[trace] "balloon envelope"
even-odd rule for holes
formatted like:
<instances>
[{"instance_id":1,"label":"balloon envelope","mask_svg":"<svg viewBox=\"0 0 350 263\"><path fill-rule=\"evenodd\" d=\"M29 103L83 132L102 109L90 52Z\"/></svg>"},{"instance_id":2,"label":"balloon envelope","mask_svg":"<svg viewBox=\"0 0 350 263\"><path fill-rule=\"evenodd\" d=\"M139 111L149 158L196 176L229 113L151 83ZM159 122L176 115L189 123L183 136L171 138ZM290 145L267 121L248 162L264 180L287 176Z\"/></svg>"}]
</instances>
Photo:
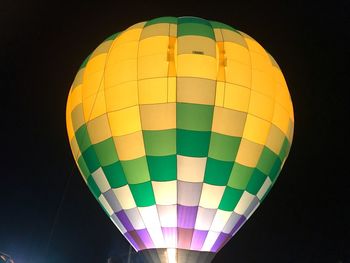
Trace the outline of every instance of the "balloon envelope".
<instances>
[{"instance_id":1,"label":"balloon envelope","mask_svg":"<svg viewBox=\"0 0 350 263\"><path fill-rule=\"evenodd\" d=\"M262 201L275 181L288 154L292 141L294 122L292 102L282 72L273 58L251 37L225 24L194 17L163 17L137 24L105 40L84 62L79 70L69 93L66 113L68 134L73 154L83 177L93 194L112 221L136 250L165 249L166 255L160 260L172 262L170 257L181 259L177 251L199 251L206 255L211 255L219 251L246 221ZM205 261L198 256L191 261Z\"/></svg>"}]
</instances>

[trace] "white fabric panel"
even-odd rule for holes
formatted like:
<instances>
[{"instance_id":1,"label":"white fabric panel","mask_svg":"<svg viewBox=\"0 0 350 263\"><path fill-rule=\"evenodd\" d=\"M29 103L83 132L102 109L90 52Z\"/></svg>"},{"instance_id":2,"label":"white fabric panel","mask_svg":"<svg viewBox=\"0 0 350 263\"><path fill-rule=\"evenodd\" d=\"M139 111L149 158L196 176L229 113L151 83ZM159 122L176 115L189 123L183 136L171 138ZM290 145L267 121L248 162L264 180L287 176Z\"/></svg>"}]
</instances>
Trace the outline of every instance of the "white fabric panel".
<instances>
[{"instance_id":1,"label":"white fabric panel","mask_svg":"<svg viewBox=\"0 0 350 263\"><path fill-rule=\"evenodd\" d=\"M94 180L102 193L103 193L110 189L111 187L108 182L104 173L101 167L94 172L92 174Z\"/></svg>"},{"instance_id":2,"label":"white fabric panel","mask_svg":"<svg viewBox=\"0 0 350 263\"><path fill-rule=\"evenodd\" d=\"M198 207L198 210L196 220L195 229L200 230L209 230L213 221L216 211L216 209L210 209L206 208Z\"/></svg>"},{"instance_id":3,"label":"white fabric panel","mask_svg":"<svg viewBox=\"0 0 350 263\"><path fill-rule=\"evenodd\" d=\"M219 205L223 195L225 188L225 186L217 186L204 183L203 184L202 193L199 205L202 207L207 208L217 209Z\"/></svg>"},{"instance_id":4,"label":"white fabric panel","mask_svg":"<svg viewBox=\"0 0 350 263\"><path fill-rule=\"evenodd\" d=\"M127 216L134 228L135 229L137 230L144 229L146 228L142 218L139 212L138 208L131 208L133 209L124 210Z\"/></svg>"},{"instance_id":5,"label":"white fabric panel","mask_svg":"<svg viewBox=\"0 0 350 263\"><path fill-rule=\"evenodd\" d=\"M203 182L206 164L207 158L186 157L186 156L177 155L177 179L182 181L193 182Z\"/></svg>"},{"instance_id":6,"label":"white fabric panel","mask_svg":"<svg viewBox=\"0 0 350 263\"><path fill-rule=\"evenodd\" d=\"M267 191L271 185L272 183L270 178L268 177L267 177L264 182L262 186L256 195L259 199L260 200L262 199Z\"/></svg>"},{"instance_id":7,"label":"white fabric panel","mask_svg":"<svg viewBox=\"0 0 350 263\"><path fill-rule=\"evenodd\" d=\"M156 205L152 205L154 206L144 207L140 207L138 208L139 210L144 223L156 247L164 247L165 245L163 235L160 224Z\"/></svg>"},{"instance_id":8,"label":"white fabric panel","mask_svg":"<svg viewBox=\"0 0 350 263\"><path fill-rule=\"evenodd\" d=\"M177 203L181 205L188 206L198 206L201 195L202 187L202 183L193 183L189 182L177 181L178 184L177 187L178 194L177 199Z\"/></svg>"},{"instance_id":9,"label":"white fabric panel","mask_svg":"<svg viewBox=\"0 0 350 263\"><path fill-rule=\"evenodd\" d=\"M176 204L177 202L177 182L175 179L174 181L164 182L160 182L152 181L152 183L153 191L155 196L156 204L161 205L169 205Z\"/></svg>"},{"instance_id":10,"label":"white fabric panel","mask_svg":"<svg viewBox=\"0 0 350 263\"><path fill-rule=\"evenodd\" d=\"M130 209L136 207L133 196L128 185L126 185L119 188L113 189L113 191L120 204L123 210L124 209Z\"/></svg>"},{"instance_id":11,"label":"white fabric panel","mask_svg":"<svg viewBox=\"0 0 350 263\"><path fill-rule=\"evenodd\" d=\"M108 203L106 199L103 195L100 195L99 198L98 198L101 204L106 210L110 217L113 213L114 214L113 210L109 204Z\"/></svg>"},{"instance_id":12,"label":"white fabric panel","mask_svg":"<svg viewBox=\"0 0 350 263\"><path fill-rule=\"evenodd\" d=\"M224 227L222 231L222 232L227 233L227 234L231 232L234 227L237 223L238 221L241 217L241 215L236 214L238 213L232 212L230 217Z\"/></svg>"},{"instance_id":13,"label":"white fabric panel","mask_svg":"<svg viewBox=\"0 0 350 263\"><path fill-rule=\"evenodd\" d=\"M212 247L217 239L220 233L218 232L209 231L206 238L202 248L201 250L204 251L210 251Z\"/></svg>"},{"instance_id":14,"label":"white fabric panel","mask_svg":"<svg viewBox=\"0 0 350 263\"><path fill-rule=\"evenodd\" d=\"M243 215L250 204L253 200L255 196L251 194L246 191L244 191L241 197L234 210L237 214Z\"/></svg>"},{"instance_id":15,"label":"white fabric panel","mask_svg":"<svg viewBox=\"0 0 350 263\"><path fill-rule=\"evenodd\" d=\"M121 233L125 234L127 231L118 218L114 213L111 217L111 219L112 221L119 230Z\"/></svg>"},{"instance_id":16,"label":"white fabric panel","mask_svg":"<svg viewBox=\"0 0 350 263\"><path fill-rule=\"evenodd\" d=\"M218 209L215 216L210 230L213 231L218 232L222 232L226 224L232 213L233 212L220 210Z\"/></svg>"},{"instance_id":17,"label":"white fabric panel","mask_svg":"<svg viewBox=\"0 0 350 263\"><path fill-rule=\"evenodd\" d=\"M175 205L157 205L157 208L161 226L164 227L177 227L177 206Z\"/></svg>"},{"instance_id":18,"label":"white fabric panel","mask_svg":"<svg viewBox=\"0 0 350 263\"><path fill-rule=\"evenodd\" d=\"M111 189L104 193L103 194L104 196L114 212L118 212L123 209L122 208L114 193L112 189Z\"/></svg>"}]
</instances>

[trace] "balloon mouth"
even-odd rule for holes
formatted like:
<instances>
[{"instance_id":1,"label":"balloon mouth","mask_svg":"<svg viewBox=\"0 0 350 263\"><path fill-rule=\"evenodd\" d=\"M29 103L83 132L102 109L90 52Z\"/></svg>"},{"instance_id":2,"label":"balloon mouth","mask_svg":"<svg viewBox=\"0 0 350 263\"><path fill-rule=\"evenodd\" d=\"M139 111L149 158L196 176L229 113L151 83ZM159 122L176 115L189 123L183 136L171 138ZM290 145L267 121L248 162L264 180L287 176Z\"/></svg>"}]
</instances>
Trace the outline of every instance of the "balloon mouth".
<instances>
[{"instance_id":1,"label":"balloon mouth","mask_svg":"<svg viewBox=\"0 0 350 263\"><path fill-rule=\"evenodd\" d=\"M142 253L144 258L145 262L150 263L155 263L153 262L162 263L191 263L195 262L208 263L212 261L216 253L213 252L199 251L183 249L175 248L158 248L156 249L147 249L139 251L139 253Z\"/></svg>"}]
</instances>

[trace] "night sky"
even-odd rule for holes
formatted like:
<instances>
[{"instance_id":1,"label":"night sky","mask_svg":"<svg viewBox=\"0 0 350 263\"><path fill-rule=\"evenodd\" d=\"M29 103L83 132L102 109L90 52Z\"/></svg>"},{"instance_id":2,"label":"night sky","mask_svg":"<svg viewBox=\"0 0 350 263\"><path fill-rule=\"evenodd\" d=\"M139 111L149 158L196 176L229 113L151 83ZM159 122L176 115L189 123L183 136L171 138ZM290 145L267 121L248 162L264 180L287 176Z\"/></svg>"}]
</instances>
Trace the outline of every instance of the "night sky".
<instances>
[{"instance_id":1,"label":"night sky","mask_svg":"<svg viewBox=\"0 0 350 263\"><path fill-rule=\"evenodd\" d=\"M246 1L242 3L234 1L183 1L143 2L129 1L85 1L64 3L60 1L24 1L1 0L0 14L1 159L0 192L0 250L12 256L16 263L68 263L72 262L103 263L111 256L126 258L130 246L105 214L84 183L75 165L68 141L65 124L65 105L70 86L80 65L86 56L108 36L138 22L161 16L179 16L190 15L223 22L251 35L271 53L279 64L284 74L293 100L295 115L295 135L290 155L275 186L259 208L238 233L217 255L214 262L256 263L315 262L345 263L350 261L349 162L347 154L349 147L348 132L344 124L349 121L349 110L346 106L349 100L349 49L350 6L348 1L331 1L327 3L307 1Z\"/></svg>"}]
</instances>

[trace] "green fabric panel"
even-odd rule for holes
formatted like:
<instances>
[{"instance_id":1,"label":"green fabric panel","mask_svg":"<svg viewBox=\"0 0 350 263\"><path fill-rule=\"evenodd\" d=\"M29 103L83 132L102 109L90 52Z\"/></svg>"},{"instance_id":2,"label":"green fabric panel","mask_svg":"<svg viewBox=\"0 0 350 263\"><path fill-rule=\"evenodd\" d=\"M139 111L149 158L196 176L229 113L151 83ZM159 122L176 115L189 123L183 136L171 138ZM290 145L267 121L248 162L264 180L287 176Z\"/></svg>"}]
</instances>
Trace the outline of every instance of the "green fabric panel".
<instances>
[{"instance_id":1,"label":"green fabric panel","mask_svg":"<svg viewBox=\"0 0 350 263\"><path fill-rule=\"evenodd\" d=\"M232 31L237 32L237 30L230 26L226 24L220 22L214 21L210 21L210 25L211 24L213 28L223 29L227 29Z\"/></svg>"},{"instance_id":2,"label":"green fabric panel","mask_svg":"<svg viewBox=\"0 0 350 263\"><path fill-rule=\"evenodd\" d=\"M133 196L135 202L138 207L144 207L151 206L155 204L155 199L151 182L149 181L143 183L137 184L130 184L129 186Z\"/></svg>"},{"instance_id":3,"label":"green fabric panel","mask_svg":"<svg viewBox=\"0 0 350 263\"><path fill-rule=\"evenodd\" d=\"M196 131L192 131L177 129L177 154L185 156L198 157L207 157L210 139L210 136L211 132Z\"/></svg>"},{"instance_id":4,"label":"green fabric panel","mask_svg":"<svg viewBox=\"0 0 350 263\"><path fill-rule=\"evenodd\" d=\"M257 168L265 174L267 175L269 174L274 163L277 157L277 156L275 153L265 146L264 146L263 150L258 162L257 167Z\"/></svg>"},{"instance_id":5,"label":"green fabric panel","mask_svg":"<svg viewBox=\"0 0 350 263\"><path fill-rule=\"evenodd\" d=\"M117 36L121 34L123 32L118 32L114 34L113 34L104 40L104 42L111 40L114 40Z\"/></svg>"},{"instance_id":6,"label":"green fabric panel","mask_svg":"<svg viewBox=\"0 0 350 263\"><path fill-rule=\"evenodd\" d=\"M127 183L122 167L119 161L110 165L104 166L103 169L105 175L109 183L112 188L117 188L126 185Z\"/></svg>"},{"instance_id":7,"label":"green fabric panel","mask_svg":"<svg viewBox=\"0 0 350 263\"><path fill-rule=\"evenodd\" d=\"M143 131L143 135L145 147L146 154L149 155L156 156L160 156L176 154L176 132L175 128L170 130L148 131Z\"/></svg>"},{"instance_id":8,"label":"green fabric panel","mask_svg":"<svg viewBox=\"0 0 350 263\"><path fill-rule=\"evenodd\" d=\"M213 158L224 161L234 161L236 157L240 143L241 139L240 137L234 137L217 133L213 132L212 132L210 141L209 152L208 156L212 158Z\"/></svg>"},{"instance_id":9,"label":"green fabric panel","mask_svg":"<svg viewBox=\"0 0 350 263\"><path fill-rule=\"evenodd\" d=\"M146 22L145 27L155 24L162 23L168 23L177 24L177 19L176 17L166 16L165 17L161 17L150 20Z\"/></svg>"},{"instance_id":10,"label":"green fabric panel","mask_svg":"<svg viewBox=\"0 0 350 263\"><path fill-rule=\"evenodd\" d=\"M207 160L204 179L204 182L212 185L225 186L227 183L230 176L231 170L232 170L233 162L227 162L214 159L210 158L207 159Z\"/></svg>"},{"instance_id":11,"label":"green fabric panel","mask_svg":"<svg viewBox=\"0 0 350 263\"><path fill-rule=\"evenodd\" d=\"M83 174L83 175L86 179L92 174L89 171L89 170L82 155L81 155L78 160L77 162L82 174Z\"/></svg>"},{"instance_id":12,"label":"green fabric panel","mask_svg":"<svg viewBox=\"0 0 350 263\"><path fill-rule=\"evenodd\" d=\"M212 39L215 40L215 35L211 25L206 25L202 23L181 23L183 24L178 24L177 35L179 37L187 35L197 35L207 37Z\"/></svg>"},{"instance_id":13,"label":"green fabric panel","mask_svg":"<svg viewBox=\"0 0 350 263\"><path fill-rule=\"evenodd\" d=\"M98 169L101 166L99 161L97 157L94 149L93 146L91 146L82 154L84 158L84 159L89 170L92 173Z\"/></svg>"},{"instance_id":14,"label":"green fabric panel","mask_svg":"<svg viewBox=\"0 0 350 263\"><path fill-rule=\"evenodd\" d=\"M274 182L277 178L279 174L281 166L281 160L278 158L276 158L276 159L269 174L269 176L272 182Z\"/></svg>"},{"instance_id":15,"label":"green fabric panel","mask_svg":"<svg viewBox=\"0 0 350 263\"><path fill-rule=\"evenodd\" d=\"M145 156L137 159L125 161L120 161L126 178L128 183L131 184L136 184L145 182L150 180L150 177L148 169L146 157Z\"/></svg>"},{"instance_id":16,"label":"green fabric panel","mask_svg":"<svg viewBox=\"0 0 350 263\"><path fill-rule=\"evenodd\" d=\"M185 16L183 17L179 17L178 19L178 23L179 25L191 23L202 24L202 25L211 26L210 22L207 20L202 18L190 16Z\"/></svg>"},{"instance_id":17,"label":"green fabric panel","mask_svg":"<svg viewBox=\"0 0 350 263\"><path fill-rule=\"evenodd\" d=\"M90 137L89 139L87 128L85 124L81 126L75 133L76 140L78 145L81 152L83 152L88 148L89 148L91 144Z\"/></svg>"},{"instance_id":18,"label":"green fabric panel","mask_svg":"<svg viewBox=\"0 0 350 263\"><path fill-rule=\"evenodd\" d=\"M86 67L87 64L91 56L91 55L92 54L88 55L88 57L84 60L79 69L79 70L85 67Z\"/></svg>"},{"instance_id":19,"label":"green fabric panel","mask_svg":"<svg viewBox=\"0 0 350 263\"><path fill-rule=\"evenodd\" d=\"M290 148L290 144L287 138L285 138L283 142L283 144L280 151L279 156L280 160L283 161L287 156L289 152Z\"/></svg>"},{"instance_id":20,"label":"green fabric panel","mask_svg":"<svg viewBox=\"0 0 350 263\"><path fill-rule=\"evenodd\" d=\"M90 176L87 180L87 184L90 190L93 194L96 197L94 198L98 198L101 194L100 190L99 189L92 176Z\"/></svg>"},{"instance_id":21,"label":"green fabric panel","mask_svg":"<svg viewBox=\"0 0 350 263\"><path fill-rule=\"evenodd\" d=\"M93 146L96 152L98 158L102 166L110 165L111 164L117 161L118 161L118 157L116 151L114 143L113 138L109 138L107 139L94 145Z\"/></svg>"},{"instance_id":22,"label":"green fabric panel","mask_svg":"<svg viewBox=\"0 0 350 263\"><path fill-rule=\"evenodd\" d=\"M176 122L177 128L181 129L197 131L211 131L212 123L214 106L210 105L193 104L187 103L176 103L176 118L177 116Z\"/></svg>"},{"instance_id":23,"label":"green fabric panel","mask_svg":"<svg viewBox=\"0 0 350 263\"><path fill-rule=\"evenodd\" d=\"M257 169L254 169L254 171L251 177L247 187L247 191L252 194L255 195L257 194L264 182L267 176L263 173Z\"/></svg>"},{"instance_id":24,"label":"green fabric panel","mask_svg":"<svg viewBox=\"0 0 350 263\"><path fill-rule=\"evenodd\" d=\"M253 173L254 169L249 167L247 167L238 163L234 163L229 180L228 185L229 186L238 189L242 189L242 190L246 189L246 188L251 177Z\"/></svg>"},{"instance_id":25,"label":"green fabric panel","mask_svg":"<svg viewBox=\"0 0 350 263\"><path fill-rule=\"evenodd\" d=\"M230 187L226 187L222 198L218 208L225 211L233 211L235 208L241 197L243 193L243 190L235 189Z\"/></svg>"},{"instance_id":26,"label":"green fabric panel","mask_svg":"<svg viewBox=\"0 0 350 263\"><path fill-rule=\"evenodd\" d=\"M150 177L152 181L169 181L176 180L177 174L177 164L176 155L170 155L168 156L147 156L147 161L149 169Z\"/></svg>"}]
</instances>

